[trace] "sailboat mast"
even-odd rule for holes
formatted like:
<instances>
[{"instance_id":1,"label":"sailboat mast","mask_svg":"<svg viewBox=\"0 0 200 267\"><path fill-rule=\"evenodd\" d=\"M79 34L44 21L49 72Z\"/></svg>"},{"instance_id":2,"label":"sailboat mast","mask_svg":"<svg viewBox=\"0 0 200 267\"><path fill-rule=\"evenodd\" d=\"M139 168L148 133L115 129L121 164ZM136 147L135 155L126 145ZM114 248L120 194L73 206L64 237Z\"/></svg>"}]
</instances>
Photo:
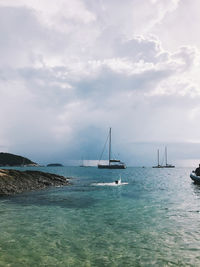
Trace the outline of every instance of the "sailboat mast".
<instances>
[{"instance_id":1,"label":"sailboat mast","mask_svg":"<svg viewBox=\"0 0 200 267\"><path fill-rule=\"evenodd\" d=\"M167 147L165 147L165 161L167 167Z\"/></svg>"},{"instance_id":2,"label":"sailboat mast","mask_svg":"<svg viewBox=\"0 0 200 267\"><path fill-rule=\"evenodd\" d=\"M109 134L109 164L110 166L111 154L111 129L110 127Z\"/></svg>"},{"instance_id":3,"label":"sailboat mast","mask_svg":"<svg viewBox=\"0 0 200 267\"><path fill-rule=\"evenodd\" d=\"M159 149L157 150L158 162L158 167L159 165Z\"/></svg>"}]
</instances>

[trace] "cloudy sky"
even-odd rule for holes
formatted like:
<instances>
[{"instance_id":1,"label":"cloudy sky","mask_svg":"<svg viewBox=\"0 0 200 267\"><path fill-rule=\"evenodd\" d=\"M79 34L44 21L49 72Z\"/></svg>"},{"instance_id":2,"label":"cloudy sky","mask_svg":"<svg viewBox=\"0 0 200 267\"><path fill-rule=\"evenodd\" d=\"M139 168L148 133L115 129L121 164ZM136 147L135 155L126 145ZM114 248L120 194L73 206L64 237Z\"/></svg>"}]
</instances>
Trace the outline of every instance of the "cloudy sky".
<instances>
[{"instance_id":1,"label":"cloudy sky","mask_svg":"<svg viewBox=\"0 0 200 267\"><path fill-rule=\"evenodd\" d=\"M71 160L88 159L98 159L106 139L109 127L112 127L113 137L113 152L129 165L134 166L151 165L156 163L157 148L163 153L167 144L169 161L181 165L194 165L200 157L200 37L199 31L200 19L199 13L200 7L200 0L59 0L55 1L45 0L0 0L0 147L1 151L23 155L39 163L60 162L66 164Z\"/></svg>"}]
</instances>

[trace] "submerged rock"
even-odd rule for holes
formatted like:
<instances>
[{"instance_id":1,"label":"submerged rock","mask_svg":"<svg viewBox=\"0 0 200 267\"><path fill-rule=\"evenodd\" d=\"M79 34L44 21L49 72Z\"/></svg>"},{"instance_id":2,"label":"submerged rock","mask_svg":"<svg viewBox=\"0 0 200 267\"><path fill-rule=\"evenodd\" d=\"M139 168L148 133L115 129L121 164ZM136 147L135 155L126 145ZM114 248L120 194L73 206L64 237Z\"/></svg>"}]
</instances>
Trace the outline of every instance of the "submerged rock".
<instances>
[{"instance_id":1,"label":"submerged rock","mask_svg":"<svg viewBox=\"0 0 200 267\"><path fill-rule=\"evenodd\" d=\"M30 191L43 189L50 186L64 186L69 184L69 180L66 178L62 176L54 174L42 172L40 171L22 171L6 169L0 169L0 195L10 195L27 191Z\"/></svg>"}]
</instances>

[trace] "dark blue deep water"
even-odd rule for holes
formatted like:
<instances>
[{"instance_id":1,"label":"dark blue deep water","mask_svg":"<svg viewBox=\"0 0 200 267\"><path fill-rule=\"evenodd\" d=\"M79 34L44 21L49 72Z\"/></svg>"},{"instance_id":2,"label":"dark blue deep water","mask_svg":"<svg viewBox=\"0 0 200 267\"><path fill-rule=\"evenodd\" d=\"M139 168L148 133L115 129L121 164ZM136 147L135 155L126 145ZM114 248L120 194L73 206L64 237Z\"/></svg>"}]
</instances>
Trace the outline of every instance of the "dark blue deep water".
<instances>
[{"instance_id":1,"label":"dark blue deep water","mask_svg":"<svg viewBox=\"0 0 200 267\"><path fill-rule=\"evenodd\" d=\"M189 176L191 169L187 168L162 169L144 168L128 168L124 170L105 170L92 167L59 167L55 168L41 167L33 169L60 174L71 178L72 185L60 188L52 188L36 192L31 192L9 197L0 197L0 266L4 267L9 266L19 267L28 266L114 266L200 266L200 186L193 184ZM127 182L127 185L115 186L98 186L94 183L110 183L119 178L120 174L123 182Z\"/></svg>"}]
</instances>

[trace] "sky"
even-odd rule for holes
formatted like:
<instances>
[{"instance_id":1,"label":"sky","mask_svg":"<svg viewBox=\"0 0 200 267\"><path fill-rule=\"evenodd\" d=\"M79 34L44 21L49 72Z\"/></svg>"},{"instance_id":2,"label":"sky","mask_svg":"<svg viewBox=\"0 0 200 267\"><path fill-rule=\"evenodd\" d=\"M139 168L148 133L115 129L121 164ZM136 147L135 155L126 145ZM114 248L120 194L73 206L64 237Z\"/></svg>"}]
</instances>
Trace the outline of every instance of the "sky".
<instances>
[{"instance_id":1,"label":"sky","mask_svg":"<svg viewBox=\"0 0 200 267\"><path fill-rule=\"evenodd\" d=\"M168 147L168 161L179 166L195 166L200 160L200 50L199 17L200 0L59 0L55 1L43 0L0 0L0 150L24 156L40 164L56 162L66 164L77 163L81 160L99 160L110 127L112 127L112 152L129 166L151 166L157 163L157 149L160 149L161 159L164 154L164 146Z\"/></svg>"}]
</instances>

